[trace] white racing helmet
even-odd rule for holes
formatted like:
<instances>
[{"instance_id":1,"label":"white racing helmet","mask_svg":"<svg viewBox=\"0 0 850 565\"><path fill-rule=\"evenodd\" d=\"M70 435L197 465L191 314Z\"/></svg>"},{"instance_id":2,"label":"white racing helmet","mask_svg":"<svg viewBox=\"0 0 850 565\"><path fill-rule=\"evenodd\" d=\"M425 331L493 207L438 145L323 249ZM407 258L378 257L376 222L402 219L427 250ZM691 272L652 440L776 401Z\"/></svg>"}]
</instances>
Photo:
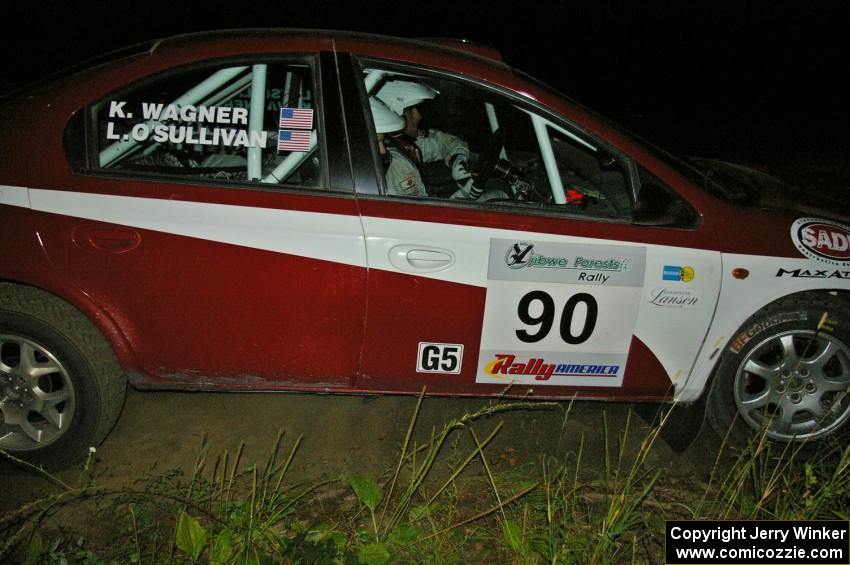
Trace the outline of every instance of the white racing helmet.
<instances>
[{"instance_id":1,"label":"white racing helmet","mask_svg":"<svg viewBox=\"0 0 850 565\"><path fill-rule=\"evenodd\" d=\"M402 115L405 109L418 104L427 100L433 99L439 92L429 86L416 82L401 80L390 80L385 83L375 95L388 106L395 113Z\"/></svg>"},{"instance_id":2,"label":"white racing helmet","mask_svg":"<svg viewBox=\"0 0 850 565\"><path fill-rule=\"evenodd\" d=\"M376 133L381 134L396 132L404 129L405 125L405 120L398 114L392 111L382 102L374 97L370 97L369 101L372 115L376 131Z\"/></svg>"}]
</instances>

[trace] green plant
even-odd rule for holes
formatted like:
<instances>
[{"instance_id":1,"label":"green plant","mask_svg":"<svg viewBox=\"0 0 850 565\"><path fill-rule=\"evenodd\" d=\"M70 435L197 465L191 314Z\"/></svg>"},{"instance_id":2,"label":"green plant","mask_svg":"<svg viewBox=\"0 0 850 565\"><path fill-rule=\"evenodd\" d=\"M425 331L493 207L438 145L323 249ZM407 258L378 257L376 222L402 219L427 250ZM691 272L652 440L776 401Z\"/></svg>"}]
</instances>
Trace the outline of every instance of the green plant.
<instances>
[{"instance_id":1,"label":"green plant","mask_svg":"<svg viewBox=\"0 0 850 565\"><path fill-rule=\"evenodd\" d=\"M298 536L298 528L293 517L298 504L317 489L334 481L324 481L301 489L285 488L284 480L302 440L301 436L296 440L283 464L279 465L277 461L283 434L279 432L275 444L262 472L255 466L249 466L250 487L244 498L239 499L234 496L234 484L237 480L237 471L244 446L241 445L232 464L228 469L228 457L226 452L218 475L219 463L215 464L211 480L203 483L197 475L203 465L200 460L188 488L188 499L199 485L206 485L205 504L208 509L206 527L184 507L179 514L175 527L174 546L196 562L206 550L210 563L228 563L235 562L250 563L281 562L299 554L299 544L306 543L305 538Z\"/></svg>"},{"instance_id":2,"label":"green plant","mask_svg":"<svg viewBox=\"0 0 850 565\"><path fill-rule=\"evenodd\" d=\"M606 414L601 417L604 440L599 468L590 465L584 434L579 437L577 447L559 458L544 454L538 463L498 468L499 457L486 456L504 423L500 420L481 435L483 418L509 410L551 407L534 403L492 404L434 427L423 441L414 434L424 398L420 395L395 459L381 478L353 475L341 484L334 480L291 485L288 472L303 440L299 436L281 458L284 433L279 433L264 466L242 465L244 446L211 460L204 444L187 479L179 469L137 479L131 486L108 488L99 485L93 458L82 468L79 482L63 481L25 463L21 465L51 481L57 491L0 517L0 560L33 563L208 563L212 564L309 563L323 564L460 563L472 560L526 563L649 563L661 560L665 517L709 519L846 519L850 500L850 446L828 446L802 461L757 439L746 450L729 451L722 445L707 484L665 478L662 467L650 465L649 456L670 413L662 415L659 426L638 434L631 413L615 433ZM88 509L104 510L97 536L84 535L79 524L53 519L68 511L70 515L97 514ZM322 490L321 513L307 512L305 503ZM468 429L468 436L452 432Z\"/></svg>"},{"instance_id":3,"label":"green plant","mask_svg":"<svg viewBox=\"0 0 850 565\"><path fill-rule=\"evenodd\" d=\"M602 456L602 472L595 480L584 466L585 446L584 435L580 437L577 450L560 461L543 457L539 472L542 477L539 495L529 497L522 507L516 507L502 518L502 541L520 562L573 563L602 563L621 562L637 551L638 541L655 533L646 530L645 524L649 521L651 495L661 479L661 470L651 468L646 462L669 415L662 417L659 426L650 430L635 448L632 439L633 420L630 412L618 437L618 446L613 450L607 416L603 413L604 449ZM494 495L497 491L495 481L491 481Z\"/></svg>"},{"instance_id":4,"label":"green plant","mask_svg":"<svg viewBox=\"0 0 850 565\"><path fill-rule=\"evenodd\" d=\"M449 491L463 471L479 456L486 466L484 450L502 427L501 422L480 442L470 426L472 422L499 413L513 410L551 408L552 403L534 403L520 402L491 404L477 411L449 421L438 431L433 429L429 439L422 446L410 445L424 396L423 388L410 420L392 476L388 481L386 495L377 481L354 475L348 480L361 505L369 511L372 531L368 537L364 536L358 552L361 561L373 564L387 563L395 553L406 559L413 559L410 549L421 544L434 541L459 528L486 517L530 492L533 488L527 488L504 501L498 500L495 506L462 521L453 523L454 512L443 512L444 521L438 523L434 518L441 497ZM449 475L432 493L424 484L433 470L439 454L453 431L468 427L475 441L475 447L461 462L450 469ZM415 524L424 519L432 530L428 535ZM445 508L452 508L451 496ZM380 506L380 516L375 514ZM421 502L413 507L415 501Z\"/></svg>"},{"instance_id":5,"label":"green plant","mask_svg":"<svg viewBox=\"0 0 850 565\"><path fill-rule=\"evenodd\" d=\"M722 445L710 480L694 512L694 516L716 519L775 519L780 520L843 519L844 513L840 510L850 505L850 446L843 447L827 443L811 455L800 457L800 447L793 444L777 445L767 441L765 434L754 438L745 448L727 455ZM724 456L732 458L728 470L720 471L720 461Z\"/></svg>"}]
</instances>

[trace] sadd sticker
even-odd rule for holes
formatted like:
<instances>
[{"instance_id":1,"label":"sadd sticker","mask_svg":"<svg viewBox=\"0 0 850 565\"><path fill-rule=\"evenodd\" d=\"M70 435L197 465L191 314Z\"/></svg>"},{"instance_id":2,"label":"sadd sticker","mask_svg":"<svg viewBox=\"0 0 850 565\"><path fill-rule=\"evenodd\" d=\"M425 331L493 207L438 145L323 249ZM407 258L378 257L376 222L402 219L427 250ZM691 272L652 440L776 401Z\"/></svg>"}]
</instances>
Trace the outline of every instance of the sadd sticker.
<instances>
[{"instance_id":1,"label":"sadd sticker","mask_svg":"<svg viewBox=\"0 0 850 565\"><path fill-rule=\"evenodd\" d=\"M477 383L598 387L620 387L639 309L646 262L645 247L491 239L484 318L476 378Z\"/></svg>"},{"instance_id":2,"label":"sadd sticker","mask_svg":"<svg viewBox=\"0 0 850 565\"><path fill-rule=\"evenodd\" d=\"M799 218L791 225L791 238L797 248L803 255L815 260L838 266L850 265L850 228L842 224L817 218Z\"/></svg>"}]
</instances>

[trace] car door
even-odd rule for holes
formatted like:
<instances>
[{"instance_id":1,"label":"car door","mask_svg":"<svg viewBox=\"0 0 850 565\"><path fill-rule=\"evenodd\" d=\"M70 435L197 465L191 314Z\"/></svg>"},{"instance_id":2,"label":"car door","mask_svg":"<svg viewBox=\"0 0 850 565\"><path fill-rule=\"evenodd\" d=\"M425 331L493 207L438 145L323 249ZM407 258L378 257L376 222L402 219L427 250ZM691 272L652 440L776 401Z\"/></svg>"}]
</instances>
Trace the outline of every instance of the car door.
<instances>
[{"instance_id":1,"label":"car door","mask_svg":"<svg viewBox=\"0 0 850 565\"><path fill-rule=\"evenodd\" d=\"M46 213L39 231L45 249L54 266L117 323L138 361L132 373L144 385L325 388L350 386L358 369L365 310L365 248L354 197L331 57L303 54L229 59L169 69L98 96L78 112L65 131L65 142L73 173L34 185L31 194L32 208Z\"/></svg>"},{"instance_id":2,"label":"car door","mask_svg":"<svg viewBox=\"0 0 850 565\"><path fill-rule=\"evenodd\" d=\"M354 70L361 102L368 95L380 98L380 88L389 81L411 81L438 93L419 114L430 128L418 135L440 137L435 131L454 134L468 143L472 165L484 194L477 200L459 198L452 190L429 187L429 196L409 197L358 190L358 200L366 238L369 268L367 321L359 388L387 390L418 390L423 386L434 393L485 394L539 395L655 399L671 396L673 385L688 375L710 324L719 290L720 256L714 249L713 232L687 203L632 159L577 127L510 94L483 87L465 79L382 62L364 61ZM447 167L449 161L420 159L419 170L427 185L441 182L428 166ZM639 185L655 200L648 206L634 205Z\"/></svg>"}]
</instances>

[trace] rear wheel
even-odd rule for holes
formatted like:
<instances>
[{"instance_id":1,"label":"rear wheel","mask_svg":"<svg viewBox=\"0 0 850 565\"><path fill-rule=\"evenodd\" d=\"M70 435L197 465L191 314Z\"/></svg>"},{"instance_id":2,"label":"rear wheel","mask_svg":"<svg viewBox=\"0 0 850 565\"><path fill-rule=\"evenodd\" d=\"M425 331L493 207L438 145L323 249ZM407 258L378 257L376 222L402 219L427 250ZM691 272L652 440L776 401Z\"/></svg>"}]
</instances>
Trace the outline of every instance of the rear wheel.
<instances>
[{"instance_id":1,"label":"rear wheel","mask_svg":"<svg viewBox=\"0 0 850 565\"><path fill-rule=\"evenodd\" d=\"M67 466L82 457L90 447L99 445L115 423L123 404L126 384L114 354L98 330L76 309L55 297L38 289L0 283L0 448L14 456L52 470Z\"/></svg>"},{"instance_id":2,"label":"rear wheel","mask_svg":"<svg viewBox=\"0 0 850 565\"><path fill-rule=\"evenodd\" d=\"M722 435L728 434L730 441L739 446L745 445L753 435L762 433L770 440L783 443L820 440L845 429L850 417L850 329L838 322L846 318L850 304L831 295L803 295L784 299L765 308L745 323L723 353L709 398L708 415L713 427Z\"/></svg>"}]
</instances>

